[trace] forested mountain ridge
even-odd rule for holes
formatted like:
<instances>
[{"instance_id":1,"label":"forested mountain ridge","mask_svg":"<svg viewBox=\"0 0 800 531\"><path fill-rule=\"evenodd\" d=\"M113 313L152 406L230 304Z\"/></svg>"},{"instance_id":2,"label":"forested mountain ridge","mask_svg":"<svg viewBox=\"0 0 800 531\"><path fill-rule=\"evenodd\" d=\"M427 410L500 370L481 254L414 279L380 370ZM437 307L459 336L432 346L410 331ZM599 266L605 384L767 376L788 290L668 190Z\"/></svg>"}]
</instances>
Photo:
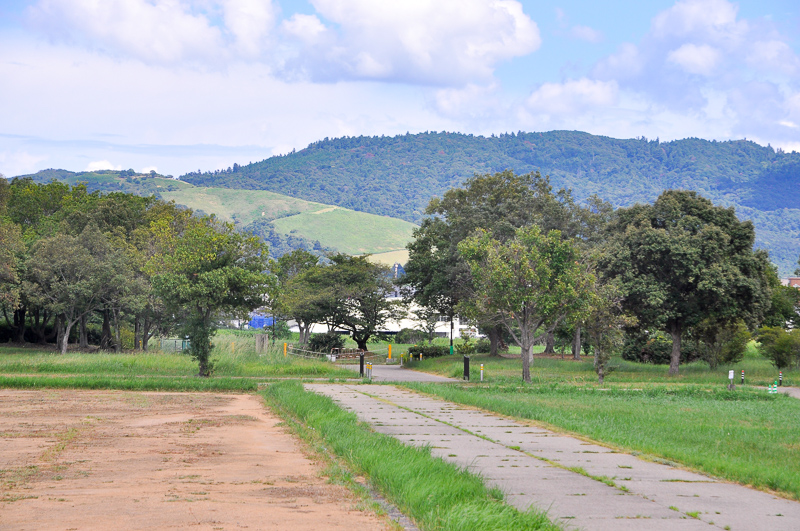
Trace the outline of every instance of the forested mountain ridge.
<instances>
[{"instance_id":1,"label":"forested mountain ridge","mask_svg":"<svg viewBox=\"0 0 800 531\"><path fill-rule=\"evenodd\" d=\"M583 198L596 193L616 206L626 206L636 202L650 202L665 188L681 188L695 190L715 201L747 205L762 210L797 207L800 203L782 193L769 196L760 195L761 182L784 182L800 175L800 153L785 153L746 140L719 142L693 138L668 142L644 139L617 139L571 131L554 131L543 133L521 133L487 137L450 133L426 133L388 137L348 137L316 141L303 150L219 172L189 173L180 178L195 185L262 189L353 209L394 216L418 223L429 200L477 173L492 173L509 169L521 174L537 170L549 176L554 187L571 187L576 197Z\"/></svg>"},{"instance_id":2,"label":"forested mountain ridge","mask_svg":"<svg viewBox=\"0 0 800 531\"><path fill-rule=\"evenodd\" d=\"M693 138L666 142L644 139L617 139L573 131L554 131L540 133L514 133L488 137L442 132L399 135L394 137L349 137L319 140L303 150L223 171L185 174L181 179L196 185L268 190L313 201L419 222L430 199L474 175L511 169L520 174L537 170L550 177L554 188L571 188L578 201L595 193L616 207L652 201L666 188L694 189L716 203L735 206L740 217L753 219L758 231L758 243L767 248L784 276L793 270L800 251L800 153L786 153L745 140L719 142Z\"/></svg>"}]
</instances>

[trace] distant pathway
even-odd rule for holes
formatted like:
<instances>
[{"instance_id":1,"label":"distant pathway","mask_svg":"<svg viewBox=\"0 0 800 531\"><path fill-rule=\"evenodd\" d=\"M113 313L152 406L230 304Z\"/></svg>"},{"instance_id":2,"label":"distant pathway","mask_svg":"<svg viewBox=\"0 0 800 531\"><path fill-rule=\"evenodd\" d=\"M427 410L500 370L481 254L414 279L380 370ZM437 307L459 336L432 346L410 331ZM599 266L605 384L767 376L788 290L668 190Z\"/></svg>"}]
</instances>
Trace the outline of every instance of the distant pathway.
<instances>
[{"instance_id":1,"label":"distant pathway","mask_svg":"<svg viewBox=\"0 0 800 531\"><path fill-rule=\"evenodd\" d=\"M531 506L549 510L550 517L572 528L592 530L705 530L712 529L789 531L800 529L800 504L765 493L673 467L647 461L572 437L531 426L393 386L312 383L305 385L307 389L330 397L381 432L409 444L432 447L432 454L482 475L490 485L498 485L506 494L507 502L523 510Z\"/></svg>"},{"instance_id":2,"label":"distant pathway","mask_svg":"<svg viewBox=\"0 0 800 531\"><path fill-rule=\"evenodd\" d=\"M381 365L375 364L373 367L373 380L377 382L430 382L439 383L456 382L460 380L412 370L397 365ZM359 365L345 365L342 367L355 371L357 374L359 370Z\"/></svg>"}]
</instances>

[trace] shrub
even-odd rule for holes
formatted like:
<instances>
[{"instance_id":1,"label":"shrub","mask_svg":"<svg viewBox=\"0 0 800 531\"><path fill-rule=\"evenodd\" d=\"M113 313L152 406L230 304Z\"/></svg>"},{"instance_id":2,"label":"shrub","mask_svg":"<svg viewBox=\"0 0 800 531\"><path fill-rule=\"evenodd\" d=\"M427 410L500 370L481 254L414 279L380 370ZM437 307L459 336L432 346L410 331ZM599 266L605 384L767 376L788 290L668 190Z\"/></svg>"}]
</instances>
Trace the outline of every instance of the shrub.
<instances>
[{"instance_id":1,"label":"shrub","mask_svg":"<svg viewBox=\"0 0 800 531\"><path fill-rule=\"evenodd\" d=\"M462 342L455 344L455 349L456 353L462 356L466 356L475 352L475 343L471 337L468 336L463 338Z\"/></svg>"},{"instance_id":2,"label":"shrub","mask_svg":"<svg viewBox=\"0 0 800 531\"><path fill-rule=\"evenodd\" d=\"M627 333L622 350L622 358L629 361L657 364L669 364L671 356L672 338L662 332L651 332L638 330ZM686 363L698 358L696 345L690 341L682 341L681 348L681 363Z\"/></svg>"},{"instance_id":3,"label":"shrub","mask_svg":"<svg viewBox=\"0 0 800 531\"><path fill-rule=\"evenodd\" d=\"M413 344L420 343L425 340L425 334L421 331L409 328L402 328L396 335L394 339L395 343L408 344Z\"/></svg>"},{"instance_id":4,"label":"shrub","mask_svg":"<svg viewBox=\"0 0 800 531\"><path fill-rule=\"evenodd\" d=\"M449 346L429 345L416 345L409 347L408 352L412 359L415 358L419 358L420 354L423 356L423 359L434 357L439 357L449 355Z\"/></svg>"},{"instance_id":5,"label":"shrub","mask_svg":"<svg viewBox=\"0 0 800 531\"><path fill-rule=\"evenodd\" d=\"M309 347L312 351L324 353L329 353L334 349L340 349L344 347L345 341L345 336L333 332L329 332L324 334L313 334L309 340Z\"/></svg>"},{"instance_id":6,"label":"shrub","mask_svg":"<svg viewBox=\"0 0 800 531\"><path fill-rule=\"evenodd\" d=\"M762 355L770 359L777 369L782 369L787 368L794 362L800 364L800 330L793 330L789 332L781 328L776 327L772 328L768 327L764 327L758 331L758 337L761 344L759 348Z\"/></svg>"}]
</instances>

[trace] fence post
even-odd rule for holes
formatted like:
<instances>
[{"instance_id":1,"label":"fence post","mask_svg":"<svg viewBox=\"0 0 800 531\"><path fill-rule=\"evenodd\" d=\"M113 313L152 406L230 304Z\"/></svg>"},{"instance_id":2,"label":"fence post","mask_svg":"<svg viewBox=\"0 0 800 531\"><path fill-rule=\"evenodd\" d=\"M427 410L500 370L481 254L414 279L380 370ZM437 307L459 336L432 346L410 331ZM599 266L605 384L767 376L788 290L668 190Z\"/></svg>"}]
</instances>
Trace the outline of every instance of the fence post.
<instances>
[{"instance_id":1,"label":"fence post","mask_svg":"<svg viewBox=\"0 0 800 531\"><path fill-rule=\"evenodd\" d=\"M365 372L364 359L364 355L362 351L359 356L359 363L360 377L364 378Z\"/></svg>"},{"instance_id":2,"label":"fence post","mask_svg":"<svg viewBox=\"0 0 800 531\"><path fill-rule=\"evenodd\" d=\"M463 379L467 381L469 381L470 377L470 365L469 367L470 360L469 356L465 355L463 359L464 366L463 373Z\"/></svg>"}]
</instances>

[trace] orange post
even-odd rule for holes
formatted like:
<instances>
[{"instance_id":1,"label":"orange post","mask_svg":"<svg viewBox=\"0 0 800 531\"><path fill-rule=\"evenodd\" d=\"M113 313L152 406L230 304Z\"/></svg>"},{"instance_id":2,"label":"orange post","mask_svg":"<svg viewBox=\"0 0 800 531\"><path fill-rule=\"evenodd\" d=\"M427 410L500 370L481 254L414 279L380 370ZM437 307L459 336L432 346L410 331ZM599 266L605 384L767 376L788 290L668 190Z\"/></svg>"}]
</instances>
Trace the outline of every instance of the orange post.
<instances>
[{"instance_id":1,"label":"orange post","mask_svg":"<svg viewBox=\"0 0 800 531\"><path fill-rule=\"evenodd\" d=\"M392 358L392 347L390 343L388 346L388 360L391 360Z\"/></svg>"},{"instance_id":2,"label":"orange post","mask_svg":"<svg viewBox=\"0 0 800 531\"><path fill-rule=\"evenodd\" d=\"M284 357L288 356L287 355L287 343L284 343L283 349L284 351Z\"/></svg>"}]
</instances>

